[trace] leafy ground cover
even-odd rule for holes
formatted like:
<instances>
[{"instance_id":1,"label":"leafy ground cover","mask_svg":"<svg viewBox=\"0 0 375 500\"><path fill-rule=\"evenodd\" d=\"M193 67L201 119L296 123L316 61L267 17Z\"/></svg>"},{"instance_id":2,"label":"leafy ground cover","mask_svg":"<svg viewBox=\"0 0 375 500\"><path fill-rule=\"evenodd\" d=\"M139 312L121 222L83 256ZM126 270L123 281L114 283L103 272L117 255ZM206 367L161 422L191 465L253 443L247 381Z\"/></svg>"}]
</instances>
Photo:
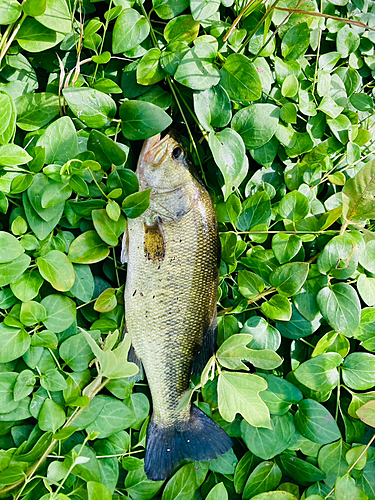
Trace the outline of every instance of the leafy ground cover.
<instances>
[{"instance_id":1,"label":"leafy ground cover","mask_svg":"<svg viewBox=\"0 0 375 500\"><path fill-rule=\"evenodd\" d=\"M375 500L375 390L375 237L371 220L375 218L374 91L375 4L369 0L244 1L240 0L112 0L108 2L52 0L0 0L0 223L0 497L5 498L43 500L175 499L340 500ZM133 366L125 361L130 341L118 342L123 320L123 290L127 267L120 265L119 240L129 219L147 209L149 192L140 192L134 171L142 140L168 128L172 124L180 133L216 205L222 247L218 349L200 378L193 379L190 397L233 437L234 449L210 463L184 464L166 483L147 481L143 467L145 436L150 408L147 383L130 384Z\"/></svg>"}]
</instances>

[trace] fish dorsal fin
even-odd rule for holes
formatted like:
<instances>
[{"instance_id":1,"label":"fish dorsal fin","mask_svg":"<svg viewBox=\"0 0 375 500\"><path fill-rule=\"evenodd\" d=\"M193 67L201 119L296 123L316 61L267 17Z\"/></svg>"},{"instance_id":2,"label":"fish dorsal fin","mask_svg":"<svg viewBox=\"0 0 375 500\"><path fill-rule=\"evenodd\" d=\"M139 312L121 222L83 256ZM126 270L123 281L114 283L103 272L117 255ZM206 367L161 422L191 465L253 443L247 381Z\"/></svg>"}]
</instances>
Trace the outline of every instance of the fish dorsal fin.
<instances>
[{"instance_id":1,"label":"fish dorsal fin","mask_svg":"<svg viewBox=\"0 0 375 500\"><path fill-rule=\"evenodd\" d=\"M144 224L145 233L144 242L144 249L145 257L149 260L155 262L159 262L164 260L165 254L165 245L164 232L162 226L162 222L159 216L152 225Z\"/></svg>"}]
</instances>

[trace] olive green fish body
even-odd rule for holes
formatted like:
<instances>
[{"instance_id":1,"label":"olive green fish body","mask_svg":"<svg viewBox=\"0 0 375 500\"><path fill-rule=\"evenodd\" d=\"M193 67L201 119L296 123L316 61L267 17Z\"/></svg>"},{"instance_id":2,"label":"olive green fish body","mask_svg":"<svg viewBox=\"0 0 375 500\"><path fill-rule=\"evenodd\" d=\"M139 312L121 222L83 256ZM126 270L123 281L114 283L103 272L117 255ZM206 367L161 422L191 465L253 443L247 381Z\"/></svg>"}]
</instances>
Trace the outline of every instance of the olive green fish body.
<instances>
[{"instance_id":1,"label":"olive green fish body","mask_svg":"<svg viewBox=\"0 0 375 500\"><path fill-rule=\"evenodd\" d=\"M129 221L129 262L125 297L127 330L131 333L133 346L145 369L152 394L154 417L156 421L169 425L180 419L185 419L190 409L177 413L176 409L184 392L188 389L193 359L202 346L204 336L215 318L217 287L217 229L211 201L206 191L196 181L192 180L192 205L189 211L175 220L155 223L161 226L165 243L160 255L151 255L147 250L147 220L152 214L151 210L144 216Z\"/></svg>"},{"instance_id":2,"label":"olive green fish body","mask_svg":"<svg viewBox=\"0 0 375 500\"><path fill-rule=\"evenodd\" d=\"M186 163L181 157L182 151L175 139L168 136L162 140L157 136L146 141L140 157L137 172L142 189L152 188L149 208L142 216L129 220L127 233L128 263L125 296L125 320L135 353L141 361L149 383L153 405L153 417L148 429L145 471L151 479L162 479L168 476L176 465L183 459L201 460L214 458L230 448L231 442L224 431L196 408L189 405L179 410L181 399L189 388L193 362L216 327L216 306L218 279L218 230L213 204L207 191L190 173ZM208 427L212 428L206 437Z\"/></svg>"}]
</instances>

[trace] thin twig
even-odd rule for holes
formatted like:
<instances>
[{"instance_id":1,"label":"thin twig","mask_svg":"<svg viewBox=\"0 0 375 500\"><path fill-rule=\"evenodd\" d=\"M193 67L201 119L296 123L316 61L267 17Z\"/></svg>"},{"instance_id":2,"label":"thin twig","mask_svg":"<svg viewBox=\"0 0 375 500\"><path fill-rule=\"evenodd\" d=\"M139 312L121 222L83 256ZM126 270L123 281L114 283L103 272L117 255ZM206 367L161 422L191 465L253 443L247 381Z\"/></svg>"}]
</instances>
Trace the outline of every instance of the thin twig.
<instances>
[{"instance_id":1,"label":"thin twig","mask_svg":"<svg viewBox=\"0 0 375 500\"><path fill-rule=\"evenodd\" d=\"M320 17L354 25L368 30L375 31L375 28L370 27L367 25L359 21L347 19L318 12L299 9L286 8L282 7L275 7L276 10L284 11L293 14L293 13L313 16L316 17Z\"/></svg>"}]
</instances>

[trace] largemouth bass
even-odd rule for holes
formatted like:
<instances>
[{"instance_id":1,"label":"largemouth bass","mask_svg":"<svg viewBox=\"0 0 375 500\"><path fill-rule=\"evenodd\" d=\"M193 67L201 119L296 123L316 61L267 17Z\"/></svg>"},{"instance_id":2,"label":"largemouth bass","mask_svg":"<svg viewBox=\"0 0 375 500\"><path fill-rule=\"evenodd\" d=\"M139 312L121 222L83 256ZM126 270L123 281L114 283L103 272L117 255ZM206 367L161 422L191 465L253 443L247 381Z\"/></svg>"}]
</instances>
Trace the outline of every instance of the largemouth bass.
<instances>
[{"instance_id":1,"label":"largemouth bass","mask_svg":"<svg viewBox=\"0 0 375 500\"><path fill-rule=\"evenodd\" d=\"M140 156L136 171L142 191L151 188L150 205L146 212L136 219L129 219L127 232L124 236L123 251L128 254L123 260L128 262L125 295L125 315L126 329L130 334L135 354L145 371L152 396L153 412L147 431L145 469L148 479L164 481L183 460L210 460L228 451L232 445L231 440L221 428L193 404L179 410L179 403L189 387L192 370L198 372L213 354L215 346L217 325L216 309L218 278L219 239L214 207L207 191L189 170L183 147L171 134L161 139L160 134L145 141Z\"/></svg>"}]
</instances>

